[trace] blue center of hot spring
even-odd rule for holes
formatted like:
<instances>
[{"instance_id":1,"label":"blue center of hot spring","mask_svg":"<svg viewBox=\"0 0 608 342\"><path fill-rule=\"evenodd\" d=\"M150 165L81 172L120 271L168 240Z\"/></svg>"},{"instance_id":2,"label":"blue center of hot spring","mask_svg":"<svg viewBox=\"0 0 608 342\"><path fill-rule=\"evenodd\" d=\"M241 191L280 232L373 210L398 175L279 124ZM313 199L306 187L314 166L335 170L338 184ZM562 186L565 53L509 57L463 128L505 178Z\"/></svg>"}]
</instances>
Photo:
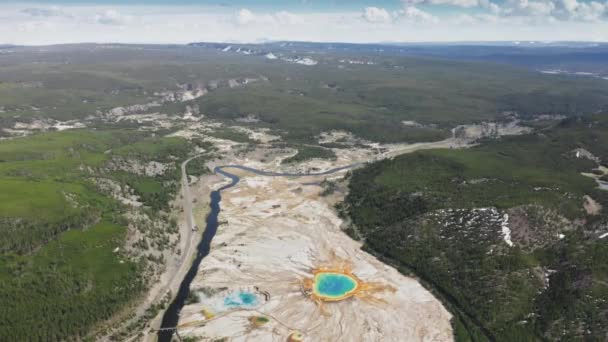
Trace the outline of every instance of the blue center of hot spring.
<instances>
[{"instance_id":1,"label":"blue center of hot spring","mask_svg":"<svg viewBox=\"0 0 608 342\"><path fill-rule=\"evenodd\" d=\"M256 295L252 293L248 292L239 292L237 293L233 293L224 298L224 305L227 307L255 307L258 303L258 299Z\"/></svg>"},{"instance_id":2,"label":"blue center of hot spring","mask_svg":"<svg viewBox=\"0 0 608 342\"><path fill-rule=\"evenodd\" d=\"M320 273L315 276L314 292L319 295L331 298L339 298L344 296L355 289L357 285L356 281L352 278L344 274L336 273Z\"/></svg>"}]
</instances>

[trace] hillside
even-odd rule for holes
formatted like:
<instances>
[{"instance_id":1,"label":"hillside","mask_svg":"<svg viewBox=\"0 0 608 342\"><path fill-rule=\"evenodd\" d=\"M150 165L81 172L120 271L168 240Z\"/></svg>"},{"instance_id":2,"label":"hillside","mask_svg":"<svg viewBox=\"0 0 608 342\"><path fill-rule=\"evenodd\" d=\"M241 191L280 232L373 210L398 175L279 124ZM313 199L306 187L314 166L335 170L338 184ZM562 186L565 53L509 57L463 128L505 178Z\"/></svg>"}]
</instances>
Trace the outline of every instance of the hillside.
<instances>
[{"instance_id":1,"label":"hillside","mask_svg":"<svg viewBox=\"0 0 608 342\"><path fill-rule=\"evenodd\" d=\"M157 138L141 132L124 130L102 131L79 131L46 133L2 142L0 146L0 294L0 339L9 341L26 340L61 340L86 337L102 321L110 318L141 295L164 265L163 252L174 250L176 223L170 214L169 203L177 191L179 176L177 161L184 159L192 148L188 141L178 138ZM161 172L149 172L138 166L153 162L166 166ZM132 240L136 231L144 233L140 240ZM140 218L136 221L126 219L134 215Z\"/></svg>"},{"instance_id":2,"label":"hillside","mask_svg":"<svg viewBox=\"0 0 608 342\"><path fill-rule=\"evenodd\" d=\"M430 150L372 164L353 173L347 198L339 208L353 223L348 231L353 237L365 240L365 248L396 265L404 272L418 276L446 302L459 319L454 321L458 341L605 340L608 333L607 275L608 241L603 238L608 231L608 192L599 189L596 181L580 174L590 172L608 158L608 118L604 114L566 120L553 127L528 135L485 142L479 146L464 150Z\"/></svg>"}]
</instances>

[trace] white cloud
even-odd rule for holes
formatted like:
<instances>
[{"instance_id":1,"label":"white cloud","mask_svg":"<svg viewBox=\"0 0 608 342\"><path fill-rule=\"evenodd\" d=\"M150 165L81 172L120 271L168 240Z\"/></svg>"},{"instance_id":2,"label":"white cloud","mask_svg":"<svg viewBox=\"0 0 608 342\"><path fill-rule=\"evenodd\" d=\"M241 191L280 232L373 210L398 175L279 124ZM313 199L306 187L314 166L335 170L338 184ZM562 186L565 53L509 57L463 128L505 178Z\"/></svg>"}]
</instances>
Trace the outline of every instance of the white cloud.
<instances>
[{"instance_id":1,"label":"white cloud","mask_svg":"<svg viewBox=\"0 0 608 342\"><path fill-rule=\"evenodd\" d=\"M94 17L95 22L105 25L124 25L128 23L132 20L132 16L123 14L116 10L105 10L105 11L97 13Z\"/></svg>"},{"instance_id":2,"label":"white cloud","mask_svg":"<svg viewBox=\"0 0 608 342\"><path fill-rule=\"evenodd\" d=\"M570 12L574 12L578 6L579 5L577 1L578 0L562 0L561 2L566 10Z\"/></svg>"},{"instance_id":3,"label":"white cloud","mask_svg":"<svg viewBox=\"0 0 608 342\"><path fill-rule=\"evenodd\" d=\"M435 23L439 22L439 18L429 13L419 9L414 6L408 6L396 12L396 16L399 18L403 18L409 21L424 23Z\"/></svg>"},{"instance_id":4,"label":"white cloud","mask_svg":"<svg viewBox=\"0 0 608 342\"><path fill-rule=\"evenodd\" d=\"M489 2L488 2L485 8L487 8L491 14L496 14L500 13L501 8L497 4Z\"/></svg>"},{"instance_id":5,"label":"white cloud","mask_svg":"<svg viewBox=\"0 0 608 342\"><path fill-rule=\"evenodd\" d=\"M302 23L302 19L298 15L285 11L281 11L271 14L258 14L251 11L249 9L243 8L236 13L235 22L239 25L291 25L298 24Z\"/></svg>"},{"instance_id":6,"label":"white cloud","mask_svg":"<svg viewBox=\"0 0 608 342\"><path fill-rule=\"evenodd\" d=\"M224 7L185 6L117 5L111 7L95 5L63 5L59 7L27 6L17 3L10 4L0 3L0 43L25 44L73 43L80 42L159 43L186 43L196 41L215 41L258 42L264 40L332 41L363 42L393 41L397 42L434 41L547 40L608 40L608 23L606 19L606 3L595 0L509 0L497 10L492 10L493 6L499 6L489 0L478 0L480 12L456 8L448 13L435 14L431 0L408 0L400 10L386 13L385 9L377 7L373 9L362 8L358 11L328 12L266 12ZM43 10L28 10L28 8L38 8Z\"/></svg>"},{"instance_id":7,"label":"white cloud","mask_svg":"<svg viewBox=\"0 0 608 342\"><path fill-rule=\"evenodd\" d=\"M563 0L561 3L565 12L566 12L568 18L577 20L588 21L598 21L604 19L608 16L608 2L604 3L603 4L595 1L587 2L579 2L576 0ZM559 17L559 13L555 16Z\"/></svg>"},{"instance_id":8,"label":"white cloud","mask_svg":"<svg viewBox=\"0 0 608 342\"><path fill-rule=\"evenodd\" d=\"M419 4L440 5L447 5L466 8L479 7L487 8L491 4L489 0L402 0L403 7L408 7Z\"/></svg>"},{"instance_id":9,"label":"white cloud","mask_svg":"<svg viewBox=\"0 0 608 342\"><path fill-rule=\"evenodd\" d=\"M480 6L480 2L477 0L428 0L428 3L438 5L450 5L459 7L463 7L467 8Z\"/></svg>"},{"instance_id":10,"label":"white cloud","mask_svg":"<svg viewBox=\"0 0 608 342\"><path fill-rule=\"evenodd\" d=\"M597 21L608 19L608 1L602 3L594 0L590 1L568 0L507 0L500 5L490 0L402 0L402 4L407 8L420 4L424 4L429 6L438 5L446 5L464 8L479 8L485 10L491 14L500 15L506 17L527 17L534 22L544 21L548 22L563 21ZM467 15L467 13L460 13L455 16L462 18L462 15Z\"/></svg>"},{"instance_id":11,"label":"white cloud","mask_svg":"<svg viewBox=\"0 0 608 342\"><path fill-rule=\"evenodd\" d=\"M405 8L417 5L426 2L426 0L401 0L401 2L403 6L403 8Z\"/></svg>"},{"instance_id":12,"label":"white cloud","mask_svg":"<svg viewBox=\"0 0 608 342\"><path fill-rule=\"evenodd\" d=\"M500 25L498 24L507 25L516 25L524 23L519 23L514 20L510 20L493 14L463 14L455 16L450 22L455 25L468 25L472 27L476 27L486 25Z\"/></svg>"},{"instance_id":13,"label":"white cloud","mask_svg":"<svg viewBox=\"0 0 608 342\"><path fill-rule=\"evenodd\" d=\"M604 19L608 16L608 2L602 3L595 1L586 2L574 0L508 0L500 9L498 13L507 16L535 17L549 21L598 21Z\"/></svg>"},{"instance_id":14,"label":"white cloud","mask_svg":"<svg viewBox=\"0 0 608 342\"><path fill-rule=\"evenodd\" d=\"M532 1L526 0L508 0L502 7L500 13L504 15L513 16L549 16L556 7L552 1L544 0L536 0Z\"/></svg>"},{"instance_id":15,"label":"white cloud","mask_svg":"<svg viewBox=\"0 0 608 342\"><path fill-rule=\"evenodd\" d=\"M299 16L289 12L285 11L281 11L274 14L274 19L275 17L276 22L282 25L290 25L301 24L302 20Z\"/></svg>"},{"instance_id":16,"label":"white cloud","mask_svg":"<svg viewBox=\"0 0 608 342\"><path fill-rule=\"evenodd\" d=\"M371 23L387 23L392 20L391 16L387 10L383 8L373 7L366 7L363 12L362 17L365 20Z\"/></svg>"},{"instance_id":17,"label":"white cloud","mask_svg":"<svg viewBox=\"0 0 608 342\"><path fill-rule=\"evenodd\" d=\"M256 17L250 10L246 9L242 8L244 9L239 10L237 14L236 15L236 22L240 25L247 25L255 21Z\"/></svg>"},{"instance_id":18,"label":"white cloud","mask_svg":"<svg viewBox=\"0 0 608 342\"><path fill-rule=\"evenodd\" d=\"M53 28L55 26L51 23L42 21L30 21L21 23L17 26L17 30L21 32L31 33L43 30L48 31L48 30Z\"/></svg>"}]
</instances>

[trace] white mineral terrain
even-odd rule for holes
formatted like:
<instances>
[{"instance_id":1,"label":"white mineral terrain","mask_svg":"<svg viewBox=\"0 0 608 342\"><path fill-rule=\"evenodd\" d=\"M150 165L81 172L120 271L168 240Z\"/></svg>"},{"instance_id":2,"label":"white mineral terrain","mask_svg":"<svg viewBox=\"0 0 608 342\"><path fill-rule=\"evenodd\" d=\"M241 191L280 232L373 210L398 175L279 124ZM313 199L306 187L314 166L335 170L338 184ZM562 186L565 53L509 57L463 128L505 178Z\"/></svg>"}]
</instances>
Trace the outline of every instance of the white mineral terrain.
<instances>
[{"instance_id":1,"label":"white mineral terrain","mask_svg":"<svg viewBox=\"0 0 608 342\"><path fill-rule=\"evenodd\" d=\"M340 229L343 223L334 210L329 199L319 195L322 190L318 183L326 177L337 178L346 172L325 176L289 177L274 177L262 176L232 168L225 169L242 177L237 185L222 192L220 225L211 246L211 252L201 263L196 277L190 287L197 299L182 309L178 329L180 337L196 337L206 340L225 338L231 341L287 341L294 332L301 333L304 341L452 341L451 315L436 298L415 279L405 276L361 249L361 243L353 240ZM313 268L331 264L337 257L352 264L354 274L362 281L385 285L387 289L365 298L351 297L341 301L324 303L325 315L318 305L302 291L301 280L312 277ZM241 164L261 169L276 169L276 160L263 163L245 159ZM251 320L259 315L268 319L268 323L255 325ZM348 158L340 157L333 166L341 166Z\"/></svg>"}]
</instances>

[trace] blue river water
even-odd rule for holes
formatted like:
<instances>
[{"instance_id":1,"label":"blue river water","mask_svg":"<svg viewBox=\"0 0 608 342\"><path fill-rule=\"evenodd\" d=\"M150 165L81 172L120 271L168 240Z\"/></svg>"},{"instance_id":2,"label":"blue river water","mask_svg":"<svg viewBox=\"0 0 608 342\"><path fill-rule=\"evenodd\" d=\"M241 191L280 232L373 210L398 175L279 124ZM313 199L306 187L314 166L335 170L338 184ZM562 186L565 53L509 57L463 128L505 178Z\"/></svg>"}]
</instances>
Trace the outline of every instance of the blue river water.
<instances>
[{"instance_id":1,"label":"blue river water","mask_svg":"<svg viewBox=\"0 0 608 342\"><path fill-rule=\"evenodd\" d=\"M197 247L197 254L190 268L181 283L177 293L174 299L164 313L161 325L161 329L167 329L177 327L180 312L189 294L189 287L195 277L201 262L205 256L207 256L210 250L210 244L217 231L218 225L218 218L220 211L221 192L236 185L241 179L237 176L224 170L226 168L241 169L258 175L274 177L280 176L293 177L328 175L334 173L359 166L362 163L356 163L317 173L285 173L264 171L244 166L236 165L228 165L215 167L214 173L230 178L232 182L210 193L210 211L206 219L206 226L201 240ZM158 342L170 342L174 332L173 330L158 330Z\"/></svg>"}]
</instances>

